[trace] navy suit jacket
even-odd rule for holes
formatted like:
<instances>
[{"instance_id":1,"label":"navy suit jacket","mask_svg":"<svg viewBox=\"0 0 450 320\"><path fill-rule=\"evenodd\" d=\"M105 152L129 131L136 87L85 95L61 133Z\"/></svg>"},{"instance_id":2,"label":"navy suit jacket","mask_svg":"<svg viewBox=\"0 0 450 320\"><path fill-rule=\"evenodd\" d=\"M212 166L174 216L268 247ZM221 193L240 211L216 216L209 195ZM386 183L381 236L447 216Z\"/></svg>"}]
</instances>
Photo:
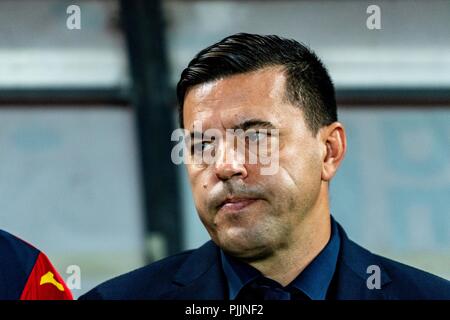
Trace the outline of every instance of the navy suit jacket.
<instances>
[{"instance_id":1,"label":"navy suit jacket","mask_svg":"<svg viewBox=\"0 0 450 320\"><path fill-rule=\"evenodd\" d=\"M79 298L94 300L102 299L113 300L119 299L124 300L156 299L169 300L186 300L209 299L224 300L228 299L227 281L221 267L220 250L211 240L199 248L174 255L108 281L91 290ZM450 299L450 281L438 277L428 273L374 254L358 245L349 239L340 225L338 227L341 237L341 245L335 273L327 295L328 299L365 299ZM369 265L377 265L381 270L380 289L368 289L367 280L371 274L366 272Z\"/></svg>"}]
</instances>

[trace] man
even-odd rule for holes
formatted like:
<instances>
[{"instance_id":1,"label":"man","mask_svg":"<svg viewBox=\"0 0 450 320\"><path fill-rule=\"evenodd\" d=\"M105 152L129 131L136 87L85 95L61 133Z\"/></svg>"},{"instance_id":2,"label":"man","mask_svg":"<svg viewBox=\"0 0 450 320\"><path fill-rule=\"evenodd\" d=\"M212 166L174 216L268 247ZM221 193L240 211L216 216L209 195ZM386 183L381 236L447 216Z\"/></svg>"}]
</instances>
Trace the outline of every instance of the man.
<instances>
[{"instance_id":1,"label":"man","mask_svg":"<svg viewBox=\"0 0 450 320\"><path fill-rule=\"evenodd\" d=\"M450 299L450 282L433 275L373 254L349 240L343 229L330 215L329 185L344 157L346 150L346 137L343 125L338 122L333 84L326 70L314 53L296 41L278 37L247 34L235 34L201 51L182 73L177 87L180 123L194 139L189 157L210 154L214 161L188 161L187 167L197 211L212 240L196 250L180 253L104 283L86 294L82 299L227 299L236 300L277 299L284 300L359 299ZM276 169L268 174L262 174L263 162L243 162L227 155L238 153L235 140L223 139L230 130L242 130L245 144L255 140L259 146L269 145L269 158L276 163ZM210 129L216 130L214 137L206 133Z\"/></svg>"},{"instance_id":2,"label":"man","mask_svg":"<svg viewBox=\"0 0 450 320\"><path fill-rule=\"evenodd\" d=\"M0 229L0 300L73 300L72 294L45 254L33 246L9 233Z\"/></svg>"}]
</instances>

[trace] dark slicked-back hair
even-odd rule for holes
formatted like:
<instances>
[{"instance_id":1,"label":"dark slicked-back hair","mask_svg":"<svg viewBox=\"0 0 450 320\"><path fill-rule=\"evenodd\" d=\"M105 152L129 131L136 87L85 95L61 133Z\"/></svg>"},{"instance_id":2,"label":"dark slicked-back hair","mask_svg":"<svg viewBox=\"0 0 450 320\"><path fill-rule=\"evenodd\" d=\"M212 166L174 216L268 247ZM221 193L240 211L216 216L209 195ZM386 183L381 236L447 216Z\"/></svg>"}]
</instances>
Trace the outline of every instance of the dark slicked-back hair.
<instances>
[{"instance_id":1,"label":"dark slicked-back hair","mask_svg":"<svg viewBox=\"0 0 450 320\"><path fill-rule=\"evenodd\" d=\"M286 77L286 97L292 104L302 108L307 125L315 136L320 128L337 120L337 109L333 84L326 69L320 60L309 48L294 40L272 35L262 35L239 33L228 37L200 51L183 71L177 86L178 107L180 126L184 128L183 119L183 106L186 93L188 89L196 85L205 83L229 76L255 71L265 68L278 66L283 67Z\"/></svg>"}]
</instances>

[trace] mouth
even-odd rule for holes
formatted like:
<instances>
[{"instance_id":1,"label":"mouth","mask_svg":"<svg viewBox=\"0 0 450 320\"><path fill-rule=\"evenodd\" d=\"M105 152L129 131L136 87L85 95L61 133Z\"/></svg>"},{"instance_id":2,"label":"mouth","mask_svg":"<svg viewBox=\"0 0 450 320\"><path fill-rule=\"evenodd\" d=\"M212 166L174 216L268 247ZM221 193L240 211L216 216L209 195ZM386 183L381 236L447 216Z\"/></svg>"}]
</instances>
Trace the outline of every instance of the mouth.
<instances>
[{"instance_id":1,"label":"mouth","mask_svg":"<svg viewBox=\"0 0 450 320\"><path fill-rule=\"evenodd\" d=\"M260 199L252 198L241 198L235 197L237 198L230 198L223 201L218 207L218 211L220 211L224 213L231 213L238 212L258 201Z\"/></svg>"}]
</instances>

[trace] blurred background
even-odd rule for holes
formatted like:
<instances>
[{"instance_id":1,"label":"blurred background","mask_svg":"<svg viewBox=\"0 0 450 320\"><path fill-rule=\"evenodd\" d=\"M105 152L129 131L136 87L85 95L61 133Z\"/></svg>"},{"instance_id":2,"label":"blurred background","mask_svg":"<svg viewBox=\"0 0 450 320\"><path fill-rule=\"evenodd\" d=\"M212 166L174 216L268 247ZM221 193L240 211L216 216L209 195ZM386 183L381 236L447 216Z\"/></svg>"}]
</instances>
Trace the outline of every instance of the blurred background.
<instances>
[{"instance_id":1,"label":"blurred background","mask_svg":"<svg viewBox=\"0 0 450 320\"><path fill-rule=\"evenodd\" d=\"M372 251L450 279L450 1L132 1L1 0L0 5L0 227L32 243L46 253L66 280L68 266L77 265L81 267L82 287L72 291L77 297L103 281L179 251L198 247L209 238L197 217L184 167L172 165L170 134L176 126L174 89L181 71L198 51L232 33L243 32L278 35L293 38L310 46L324 61L336 86L340 120L346 125L348 136L348 155L331 186L332 213L353 239ZM367 7L374 4L381 9L381 29L370 30L367 26ZM75 11L67 11L70 4L79 6L80 30L68 27Z\"/></svg>"}]
</instances>

